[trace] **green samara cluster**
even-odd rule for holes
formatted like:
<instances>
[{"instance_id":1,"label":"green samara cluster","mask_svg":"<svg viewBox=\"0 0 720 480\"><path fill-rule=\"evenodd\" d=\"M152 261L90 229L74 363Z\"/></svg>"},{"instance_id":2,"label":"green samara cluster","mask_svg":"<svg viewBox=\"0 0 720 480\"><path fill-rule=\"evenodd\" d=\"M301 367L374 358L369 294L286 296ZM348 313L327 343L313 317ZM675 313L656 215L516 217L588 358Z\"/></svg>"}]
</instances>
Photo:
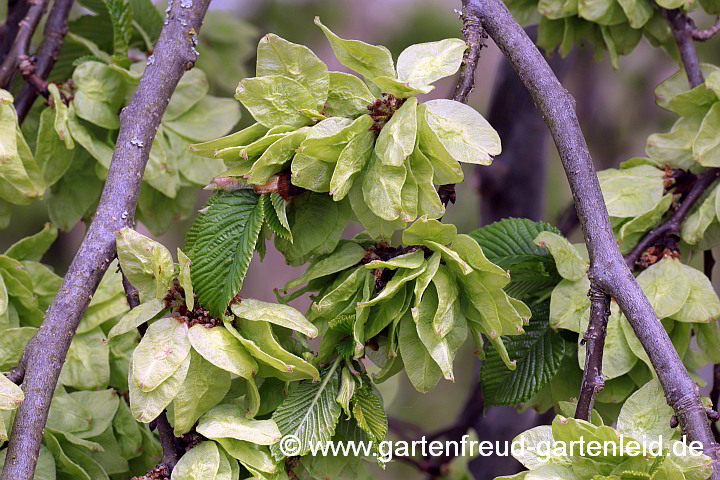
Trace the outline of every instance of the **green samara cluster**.
<instances>
[{"instance_id":1,"label":"green samara cluster","mask_svg":"<svg viewBox=\"0 0 720 480\"><path fill-rule=\"evenodd\" d=\"M666 48L672 55L677 56L677 49L671 29L659 8L692 10L695 6L692 1L681 0L505 0L516 19L523 24L538 24L537 44L548 52L558 50L563 57L569 53L574 45L588 43L594 47L596 58L602 58L606 49L609 53L614 68L618 68L619 56L630 55L644 36L653 46ZM716 0L700 0L699 4L708 15L717 15L720 11L720 2Z\"/></svg>"},{"instance_id":2,"label":"green samara cluster","mask_svg":"<svg viewBox=\"0 0 720 480\"><path fill-rule=\"evenodd\" d=\"M500 152L500 137L483 117L472 108L456 101L441 99L418 103L416 95L430 92L434 81L454 74L461 65L466 45L460 38L409 46L397 59L397 67L387 48L340 38L315 19L326 35L338 60L344 65L362 75L365 81L351 74L332 71L307 47L289 42L275 35L266 35L258 44L256 77L241 80L235 96L250 112L258 123L232 135L189 147L198 155L223 159L229 168L223 176L241 177L250 185L263 186L277 174L290 171L293 185L313 192L328 193L336 203L349 203L351 208L341 207L348 219L351 212L373 238L389 238L394 231L422 215L438 219L444 214L444 208L434 184L451 184L464 180L460 162L487 164Z\"/></svg>"},{"instance_id":3,"label":"green samara cluster","mask_svg":"<svg viewBox=\"0 0 720 480\"><path fill-rule=\"evenodd\" d=\"M453 381L453 358L470 333L481 351L483 346L482 334L487 336L511 370L516 366L508 357L501 335L519 335L532 314L523 302L510 296L502 289L511 282L508 272L489 261L476 241L470 236L457 233L455 227L422 217L403 232L404 247L394 248L360 239L342 241L333 253L317 258L303 275L287 284L285 290L306 285L283 300L288 300L308 291L318 292L308 314L309 319L326 330L318 355L318 362L328 361L335 356L360 357L366 354L382 369L374 378L378 383L405 369L417 391L428 392L443 378Z\"/></svg>"}]
</instances>

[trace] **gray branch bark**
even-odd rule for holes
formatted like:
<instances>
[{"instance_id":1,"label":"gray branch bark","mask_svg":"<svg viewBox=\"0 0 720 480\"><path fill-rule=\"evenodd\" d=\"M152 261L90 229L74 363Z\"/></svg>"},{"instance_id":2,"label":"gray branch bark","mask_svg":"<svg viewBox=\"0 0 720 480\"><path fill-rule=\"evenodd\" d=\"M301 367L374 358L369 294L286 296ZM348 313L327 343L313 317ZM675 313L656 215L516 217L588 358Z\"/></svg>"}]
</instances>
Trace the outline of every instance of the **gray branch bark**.
<instances>
[{"instance_id":1,"label":"gray branch bark","mask_svg":"<svg viewBox=\"0 0 720 480\"><path fill-rule=\"evenodd\" d=\"M509 60L529 91L537 107L541 110L555 142L568 179L588 249L590 260L589 276L594 287L616 299L649 356L664 390L667 402L675 411L680 425L690 440L702 442L705 451L714 461L713 480L720 480L720 469L717 455L718 447L714 440L698 390L641 288L626 265L617 245L592 161L575 113L575 100L561 85L539 51L500 0L464 0L464 4L478 17L482 26Z\"/></svg>"},{"instance_id":2,"label":"gray branch bark","mask_svg":"<svg viewBox=\"0 0 720 480\"><path fill-rule=\"evenodd\" d=\"M24 355L26 370L22 387L25 393L25 402L18 408L2 474L1 480L32 480L53 393L74 333L101 279L115 255L115 231L132 225L142 179L152 143L169 100L182 75L195 64L196 54L194 46L196 32L199 31L210 0L196 0L192 2L175 2L169 13L168 22L161 33L154 52L156 62L147 68L131 102L120 114L121 125L116 147L104 189L94 219L70 267L56 298L46 314L44 323L27 347Z\"/></svg>"}]
</instances>

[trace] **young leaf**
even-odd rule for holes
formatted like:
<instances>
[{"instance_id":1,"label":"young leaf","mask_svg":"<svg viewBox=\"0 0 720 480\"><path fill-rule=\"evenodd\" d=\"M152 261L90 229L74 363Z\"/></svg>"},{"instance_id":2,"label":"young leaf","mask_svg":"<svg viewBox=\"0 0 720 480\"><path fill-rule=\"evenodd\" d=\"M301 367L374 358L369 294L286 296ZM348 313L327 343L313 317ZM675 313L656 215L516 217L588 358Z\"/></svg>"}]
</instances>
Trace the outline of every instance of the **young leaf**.
<instances>
[{"instance_id":1,"label":"young leaf","mask_svg":"<svg viewBox=\"0 0 720 480\"><path fill-rule=\"evenodd\" d=\"M217 317L224 314L231 299L239 292L252 257L264 219L262 204L258 195L246 190L215 194L208 202L207 211L198 217L189 231L187 239L187 249L192 262L191 269L193 286L196 292L198 303L209 310Z\"/></svg>"},{"instance_id":2,"label":"young leaf","mask_svg":"<svg viewBox=\"0 0 720 480\"><path fill-rule=\"evenodd\" d=\"M720 102L716 102L710 109L703 120L697 135L693 143L693 157L702 165L708 167L715 167L720 166L720 141L717 135L717 131L720 126Z\"/></svg>"},{"instance_id":3,"label":"young leaf","mask_svg":"<svg viewBox=\"0 0 720 480\"><path fill-rule=\"evenodd\" d=\"M674 315L685 305L690 293L690 283L686 278L686 273L678 259L665 258L652 265L637 276L637 282L641 286L657 315L661 319Z\"/></svg>"},{"instance_id":4,"label":"young leaf","mask_svg":"<svg viewBox=\"0 0 720 480\"><path fill-rule=\"evenodd\" d=\"M108 340L128 332L133 331L139 326L153 319L159 313L165 309L164 302L158 299L152 299L127 312L120 320L117 324L115 324L108 334Z\"/></svg>"},{"instance_id":5,"label":"young leaf","mask_svg":"<svg viewBox=\"0 0 720 480\"><path fill-rule=\"evenodd\" d=\"M453 242L457 234L457 228L452 224L443 224L437 220L429 219L425 217L421 217L406 229L403 231L402 238L403 245L420 245L427 241L432 241L443 245L447 245Z\"/></svg>"},{"instance_id":6,"label":"young leaf","mask_svg":"<svg viewBox=\"0 0 720 480\"><path fill-rule=\"evenodd\" d=\"M342 369L341 378L341 383L338 395L336 400L342 407L348 418L351 418L350 409L350 402L354 395L357 385L354 377L351 373L347 366Z\"/></svg>"},{"instance_id":7,"label":"young leaf","mask_svg":"<svg viewBox=\"0 0 720 480\"><path fill-rule=\"evenodd\" d=\"M426 110L424 118L429 128L450 156L459 162L472 163L488 165L492 162L492 156L501 154L501 147L499 135L486 120L473 108L456 101L444 99L436 99L424 103Z\"/></svg>"},{"instance_id":8,"label":"young leaf","mask_svg":"<svg viewBox=\"0 0 720 480\"><path fill-rule=\"evenodd\" d=\"M358 389L353 397L353 417L356 421L359 427L366 432L369 438L376 443L382 442L385 438L388 432L388 420L384 408L382 398L377 390L373 388L370 384L363 383L362 387Z\"/></svg>"},{"instance_id":9,"label":"young leaf","mask_svg":"<svg viewBox=\"0 0 720 480\"><path fill-rule=\"evenodd\" d=\"M296 388L274 412L272 418L277 425L281 436L295 435L299 442L296 455L306 455L310 450L312 445L323 445L332 438L341 413L341 407L336 401L339 391L339 376L337 371L338 361L323 374L321 382L302 381ZM271 448L271 453L276 460L282 460L285 456L276 443Z\"/></svg>"}]
</instances>

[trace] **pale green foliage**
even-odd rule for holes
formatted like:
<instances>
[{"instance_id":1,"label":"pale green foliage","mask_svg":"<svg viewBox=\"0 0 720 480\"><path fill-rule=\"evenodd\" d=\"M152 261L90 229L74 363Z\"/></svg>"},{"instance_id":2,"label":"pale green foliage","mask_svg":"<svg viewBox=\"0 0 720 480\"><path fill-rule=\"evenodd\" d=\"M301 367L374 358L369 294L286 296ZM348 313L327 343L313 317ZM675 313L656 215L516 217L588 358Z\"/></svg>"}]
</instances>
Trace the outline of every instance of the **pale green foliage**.
<instances>
[{"instance_id":1,"label":"pale green foliage","mask_svg":"<svg viewBox=\"0 0 720 480\"><path fill-rule=\"evenodd\" d=\"M328 193L339 204L347 195L353 214L373 238L389 238L392 232L423 214L438 219L444 212L433 183L452 183L463 179L459 162L490 164L492 156L500 153L500 138L484 118L471 108L450 100L435 100L419 105L414 95L433 89L428 84L455 73L460 65L465 47L463 40L453 39L411 46L400 55L397 74L388 49L358 41L341 39L318 21L339 60L365 77L365 82L348 74L327 71L326 65L306 47L294 44L274 35L265 36L258 45L256 77L242 80L235 95L266 130L254 134L256 127L249 127L246 134L241 133L190 148L199 155L223 159L229 168L225 175L245 178L249 184L263 185L275 174L290 168L293 184L318 193ZM306 259L308 251L278 244L290 263ZM341 231L340 223L334 223L332 216L316 218L320 231ZM301 227L295 224L290 211L288 216L291 238L303 238ZM300 196L293 203L294 208L311 210L303 200L313 198ZM329 244L325 251L316 253L330 253L335 245Z\"/></svg>"},{"instance_id":2,"label":"pale green foliage","mask_svg":"<svg viewBox=\"0 0 720 480\"><path fill-rule=\"evenodd\" d=\"M712 469L710 457L702 455L694 455L688 452L681 458L670 451L673 443L672 430L667 427L668 406L664 403L656 381L649 383L635 394L621 409L617 429L604 425L599 417L593 415L593 423L557 415L551 426L537 427L518 436L514 441L524 440L526 446L532 447L542 442L549 442L551 449L524 448L523 454L516 457L529 471L510 477L498 477L498 479L514 478L553 479L557 478L583 480L603 478L614 479L628 478L679 479L699 479L710 475ZM652 446L645 457L631 454L633 446L646 439L645 435L649 435L647 441L657 441L658 431L668 435L661 446ZM606 441L611 455L591 456L585 448L582 452L577 446L571 451L572 442L577 442L582 439L587 446L590 441L598 441L603 449Z\"/></svg>"}]
</instances>

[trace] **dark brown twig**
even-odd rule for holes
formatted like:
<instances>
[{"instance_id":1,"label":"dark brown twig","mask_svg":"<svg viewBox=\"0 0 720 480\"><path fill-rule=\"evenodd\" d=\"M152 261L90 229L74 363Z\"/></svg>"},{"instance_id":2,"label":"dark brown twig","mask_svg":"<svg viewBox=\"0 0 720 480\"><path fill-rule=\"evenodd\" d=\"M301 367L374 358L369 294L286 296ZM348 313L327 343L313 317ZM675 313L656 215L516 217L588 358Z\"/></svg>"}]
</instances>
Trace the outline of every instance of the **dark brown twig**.
<instances>
[{"instance_id":1,"label":"dark brown twig","mask_svg":"<svg viewBox=\"0 0 720 480\"><path fill-rule=\"evenodd\" d=\"M36 59L33 63L33 71L28 75L24 75L27 83L20 92L15 100L15 106L17 111L19 122L23 121L39 94L47 97L47 79L63 45L65 36L68 31L68 19L74 0L55 0L49 14L44 29L44 38L35 55Z\"/></svg>"},{"instance_id":2,"label":"dark brown twig","mask_svg":"<svg viewBox=\"0 0 720 480\"><path fill-rule=\"evenodd\" d=\"M28 60L28 51L31 39L37 27L47 8L48 0L29 0L30 6L25 17L19 23L17 34L11 47L0 66L0 88L7 89L16 71L22 62Z\"/></svg>"},{"instance_id":3,"label":"dark brown twig","mask_svg":"<svg viewBox=\"0 0 720 480\"><path fill-rule=\"evenodd\" d=\"M166 24L161 33L154 52L155 62L146 68L131 102L120 114L120 127L115 150L102 195L95 216L52 304L46 314L44 322L26 349L26 372L23 384L26 399L17 410L1 480L32 480L51 400L74 333L101 279L116 254L115 231L132 225L145 167L155 135L170 98L183 74L194 65L196 54L194 42L209 4L209 0L195 0L191 3L175 2L171 7Z\"/></svg>"},{"instance_id":4,"label":"dark brown twig","mask_svg":"<svg viewBox=\"0 0 720 480\"><path fill-rule=\"evenodd\" d=\"M702 73L697 56L693 36L694 24L690 18L686 15L682 9L675 9L671 10L661 9L669 23L677 44L682 62L689 80L692 87L699 85L704 82Z\"/></svg>"},{"instance_id":5,"label":"dark brown twig","mask_svg":"<svg viewBox=\"0 0 720 480\"><path fill-rule=\"evenodd\" d=\"M16 37L19 27L20 22L27 14L30 4L28 0L8 0L8 13L5 23L0 28L0 63L2 63L10 50Z\"/></svg>"},{"instance_id":6,"label":"dark brown twig","mask_svg":"<svg viewBox=\"0 0 720 480\"><path fill-rule=\"evenodd\" d=\"M720 412L720 364L715 364L713 367L713 384L712 389L710 393L710 398L712 402L713 410L716 412ZM720 433L715 422L711 422L711 427L713 434L715 437L716 441L720 441Z\"/></svg>"},{"instance_id":7,"label":"dark brown twig","mask_svg":"<svg viewBox=\"0 0 720 480\"><path fill-rule=\"evenodd\" d=\"M625 257L626 264L632 269L643 253L649 248L662 241L670 235L675 235L679 234L683 222L689 213L694 204L700 199L705 192L720 176L720 168L711 168L699 175L695 183L680 204L678 208L671 216L668 220L646 233L630 252Z\"/></svg>"},{"instance_id":8,"label":"dark brown twig","mask_svg":"<svg viewBox=\"0 0 720 480\"><path fill-rule=\"evenodd\" d=\"M566 173L585 238L590 260L589 277L593 286L616 300L648 355L660 381L668 403L675 411L680 425L690 441L697 441L702 444L704 453L711 457L714 463L712 480L720 480L717 458L718 446L714 440L705 410L697 388L643 291L630 271L617 245L594 166L576 115L574 99L560 83L539 51L510 13L502 0L464 0L463 4L478 18L482 26L514 67L542 113L553 137Z\"/></svg>"},{"instance_id":9,"label":"dark brown twig","mask_svg":"<svg viewBox=\"0 0 720 480\"><path fill-rule=\"evenodd\" d=\"M582 383L575 414L575 418L589 421L591 416L597 394L604 388L604 378L602 370L604 347L610 310L610 297L596 288L591 287L589 294L591 301L590 318L588 328L583 337L586 344L586 356Z\"/></svg>"},{"instance_id":10,"label":"dark brown twig","mask_svg":"<svg viewBox=\"0 0 720 480\"><path fill-rule=\"evenodd\" d=\"M454 95L453 100L463 103L466 103L469 96L474 87L475 81L475 73L480 57L480 53L483 47L485 47L484 40L488 38L486 34L476 18L473 14L468 12L467 8L463 7L460 17L463 23L462 31L466 42L468 46L464 54Z\"/></svg>"},{"instance_id":11,"label":"dark brown twig","mask_svg":"<svg viewBox=\"0 0 720 480\"><path fill-rule=\"evenodd\" d=\"M168 472L171 473L181 456L172 427L169 423L165 410L151 423L154 423L158 432L163 450L163 458L161 466L167 467ZM127 278L123 273L122 276L122 282L128 304L131 310L140 305L140 299L138 291ZM138 325L138 330L143 337L147 329L147 324Z\"/></svg>"}]
</instances>

